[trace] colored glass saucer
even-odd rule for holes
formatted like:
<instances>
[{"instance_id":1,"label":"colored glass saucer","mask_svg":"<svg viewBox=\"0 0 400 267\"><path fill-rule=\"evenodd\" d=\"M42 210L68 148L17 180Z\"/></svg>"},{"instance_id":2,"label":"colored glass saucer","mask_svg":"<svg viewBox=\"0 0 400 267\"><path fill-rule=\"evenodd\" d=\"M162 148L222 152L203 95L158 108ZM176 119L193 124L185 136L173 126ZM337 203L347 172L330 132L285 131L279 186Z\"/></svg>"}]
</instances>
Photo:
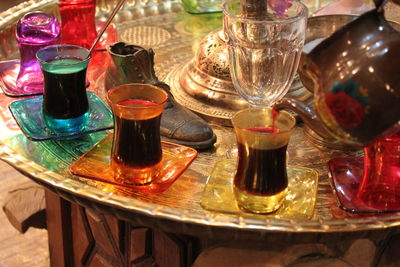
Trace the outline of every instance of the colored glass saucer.
<instances>
[{"instance_id":1,"label":"colored glass saucer","mask_svg":"<svg viewBox=\"0 0 400 267\"><path fill-rule=\"evenodd\" d=\"M43 93L43 88L18 88L16 85L16 81L19 73L20 67L20 60L10 60L6 61L0 62L0 87L5 95L12 97L29 96L41 94Z\"/></svg>"},{"instance_id":2,"label":"colored glass saucer","mask_svg":"<svg viewBox=\"0 0 400 267\"><path fill-rule=\"evenodd\" d=\"M113 135L110 134L82 156L75 162L71 166L70 171L75 175L107 183L128 188L137 191L148 193L160 193L168 189L183 172L189 167L191 163L197 156L197 150L184 146L172 143L162 141L162 151L163 149L162 161L155 177L153 177L153 181L145 185L133 185L120 183L114 180L114 173L110 165L110 156L111 152Z\"/></svg>"},{"instance_id":3,"label":"colored glass saucer","mask_svg":"<svg viewBox=\"0 0 400 267\"><path fill-rule=\"evenodd\" d=\"M20 67L20 60L11 60L5 61L0 62L0 87L4 94L10 97L16 97L31 96L43 94L44 87L20 88L17 87L16 82L19 73ZM90 83L88 79L85 87L89 87Z\"/></svg>"},{"instance_id":4,"label":"colored glass saucer","mask_svg":"<svg viewBox=\"0 0 400 267\"><path fill-rule=\"evenodd\" d=\"M69 133L62 133L56 132L48 127L47 127L43 117L42 106L43 97L41 96L24 99L12 102L9 106L11 112L18 125L24 134L30 139L34 141L39 141L52 139L65 138L114 128L113 127L113 117L111 112L109 109L99 97L92 92L87 92L89 104L88 118L80 131Z\"/></svg>"},{"instance_id":5,"label":"colored glass saucer","mask_svg":"<svg viewBox=\"0 0 400 267\"><path fill-rule=\"evenodd\" d=\"M287 166L288 180L289 184L288 188L288 192L281 206L276 212L262 216L295 220L307 220L312 218L314 213L318 184L318 173L312 169L300 167ZM234 195L233 186L233 182L236 166L236 160L232 159L224 159L217 162L207 182L201 198L201 206L205 209L213 211L233 214L246 215L252 214L241 210L238 206Z\"/></svg>"},{"instance_id":6,"label":"colored glass saucer","mask_svg":"<svg viewBox=\"0 0 400 267\"><path fill-rule=\"evenodd\" d=\"M329 160L328 164L330 172L331 184L336 195L340 208L346 211L354 213L380 213L400 211L400 206L398 209L388 208L375 208L361 200L358 196L358 192L362 182L364 170L364 164L363 157L339 157Z\"/></svg>"}]
</instances>

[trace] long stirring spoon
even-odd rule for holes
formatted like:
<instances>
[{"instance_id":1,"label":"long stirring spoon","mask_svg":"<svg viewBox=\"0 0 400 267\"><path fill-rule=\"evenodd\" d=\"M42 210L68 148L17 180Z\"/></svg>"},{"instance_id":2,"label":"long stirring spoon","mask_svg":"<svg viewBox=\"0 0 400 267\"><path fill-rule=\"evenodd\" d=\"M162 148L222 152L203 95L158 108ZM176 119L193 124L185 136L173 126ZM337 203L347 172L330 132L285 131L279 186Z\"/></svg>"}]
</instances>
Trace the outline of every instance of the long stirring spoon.
<instances>
[{"instance_id":1,"label":"long stirring spoon","mask_svg":"<svg viewBox=\"0 0 400 267\"><path fill-rule=\"evenodd\" d=\"M119 1L115 7L111 14L105 23L105 24L98 35L91 47L89 51L88 57L90 56L94 49L97 44L105 31L117 13L122 6L124 4L125 0L119 0Z\"/></svg>"}]
</instances>

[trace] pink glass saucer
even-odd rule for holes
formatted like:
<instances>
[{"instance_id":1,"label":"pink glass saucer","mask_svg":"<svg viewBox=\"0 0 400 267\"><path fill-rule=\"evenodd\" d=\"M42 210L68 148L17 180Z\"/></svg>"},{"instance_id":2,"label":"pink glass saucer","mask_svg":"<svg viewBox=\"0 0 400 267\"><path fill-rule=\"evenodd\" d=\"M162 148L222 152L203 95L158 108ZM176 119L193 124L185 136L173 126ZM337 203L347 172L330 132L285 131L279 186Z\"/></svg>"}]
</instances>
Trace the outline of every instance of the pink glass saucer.
<instances>
[{"instance_id":1,"label":"pink glass saucer","mask_svg":"<svg viewBox=\"0 0 400 267\"><path fill-rule=\"evenodd\" d=\"M400 211L400 207L397 209L384 209L372 207L362 201L357 195L360 186L362 181L364 170L364 163L362 157L340 157L331 159L328 163L333 190L335 191L339 205L343 210L354 213L380 213Z\"/></svg>"},{"instance_id":2,"label":"pink glass saucer","mask_svg":"<svg viewBox=\"0 0 400 267\"><path fill-rule=\"evenodd\" d=\"M6 61L0 62L0 87L5 95L13 97L24 96L37 95L43 93L43 88L37 89L39 88L33 88L32 90L26 91L17 87L16 82L19 73L20 65L20 60L10 60Z\"/></svg>"},{"instance_id":3,"label":"pink glass saucer","mask_svg":"<svg viewBox=\"0 0 400 267\"><path fill-rule=\"evenodd\" d=\"M132 189L132 190L147 193L160 193L168 189L183 172L188 168L191 163L197 156L197 150L184 146L172 143L162 141L163 156L162 163L158 172L151 183L144 185L132 185L120 183L114 180L114 172L109 166L113 135L111 134L98 143L90 150L85 153L76 161L70 167L71 173L78 176L103 182Z\"/></svg>"},{"instance_id":4,"label":"pink glass saucer","mask_svg":"<svg viewBox=\"0 0 400 267\"><path fill-rule=\"evenodd\" d=\"M22 89L17 87L16 82L19 73L20 67L20 60L11 60L7 61L0 61L0 87L4 94L10 97L17 97L30 96L39 95L43 94L43 88L34 88ZM90 84L88 80L86 85L88 88Z\"/></svg>"},{"instance_id":5,"label":"pink glass saucer","mask_svg":"<svg viewBox=\"0 0 400 267\"><path fill-rule=\"evenodd\" d=\"M20 59L14 60L0 61L0 88L5 95L12 97L17 97L38 95L43 94L43 88L28 88L27 90L21 89L16 86L16 81L19 73L20 67ZM117 39L116 28L114 24L110 24L106 31L104 33L99 43L96 48L96 51L106 51L106 44L116 42ZM105 22L100 21L96 21L96 28L99 32L103 26ZM89 81L87 81L87 87L89 87ZM90 67L87 72L92 71ZM104 64L104 56L102 61Z\"/></svg>"}]
</instances>

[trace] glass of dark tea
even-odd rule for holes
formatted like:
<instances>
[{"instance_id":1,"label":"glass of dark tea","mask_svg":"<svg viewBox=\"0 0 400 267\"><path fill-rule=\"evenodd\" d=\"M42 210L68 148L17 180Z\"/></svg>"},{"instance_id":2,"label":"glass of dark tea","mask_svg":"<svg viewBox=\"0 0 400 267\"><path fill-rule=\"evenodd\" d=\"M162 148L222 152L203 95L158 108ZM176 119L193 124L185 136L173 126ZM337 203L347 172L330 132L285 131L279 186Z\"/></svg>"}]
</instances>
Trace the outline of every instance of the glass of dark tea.
<instances>
[{"instance_id":1,"label":"glass of dark tea","mask_svg":"<svg viewBox=\"0 0 400 267\"><path fill-rule=\"evenodd\" d=\"M232 119L237 141L238 151L238 162L234 180L234 191L239 207L247 211L255 213L270 213L276 211L280 206L286 195L288 184L288 180L286 168L286 152L288 144L296 122L294 117L285 111L276 111L271 108L250 108L239 111L235 114Z\"/></svg>"},{"instance_id":2,"label":"glass of dark tea","mask_svg":"<svg viewBox=\"0 0 400 267\"><path fill-rule=\"evenodd\" d=\"M134 185L144 185L150 183L157 172L161 163L162 157L162 150L160 134L160 124L161 116L168 98L168 94L163 90L157 87L147 84L127 84L109 90L107 94L107 100L112 110L114 117L114 133L110 163L114 173L114 178L117 182Z\"/></svg>"},{"instance_id":3,"label":"glass of dark tea","mask_svg":"<svg viewBox=\"0 0 400 267\"><path fill-rule=\"evenodd\" d=\"M48 46L39 50L36 55L41 67L44 76L43 111L44 120L48 127L59 133L74 133L80 131L88 117L89 106L86 91L86 74L87 68L90 58L88 50L79 46L69 45L55 45Z\"/></svg>"}]
</instances>

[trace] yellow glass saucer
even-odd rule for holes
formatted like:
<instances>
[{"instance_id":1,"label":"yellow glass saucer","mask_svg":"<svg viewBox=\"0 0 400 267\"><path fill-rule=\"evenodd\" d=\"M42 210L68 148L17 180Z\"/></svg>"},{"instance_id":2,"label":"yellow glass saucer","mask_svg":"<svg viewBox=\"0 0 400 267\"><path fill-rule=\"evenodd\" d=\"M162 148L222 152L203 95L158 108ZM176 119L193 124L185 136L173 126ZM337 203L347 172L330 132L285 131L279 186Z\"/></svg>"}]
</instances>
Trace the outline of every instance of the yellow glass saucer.
<instances>
[{"instance_id":1,"label":"yellow glass saucer","mask_svg":"<svg viewBox=\"0 0 400 267\"><path fill-rule=\"evenodd\" d=\"M280 208L274 213L263 215L271 217L298 220L307 220L313 218L316 199L318 184L318 173L314 170L309 168L288 166L287 170L289 186L287 195ZM208 180L202 195L200 204L205 209L213 211L235 214L240 214L244 215L249 213L242 210L238 207L233 190L233 180L236 168L236 160L232 159L225 159L217 162Z\"/></svg>"}]
</instances>

